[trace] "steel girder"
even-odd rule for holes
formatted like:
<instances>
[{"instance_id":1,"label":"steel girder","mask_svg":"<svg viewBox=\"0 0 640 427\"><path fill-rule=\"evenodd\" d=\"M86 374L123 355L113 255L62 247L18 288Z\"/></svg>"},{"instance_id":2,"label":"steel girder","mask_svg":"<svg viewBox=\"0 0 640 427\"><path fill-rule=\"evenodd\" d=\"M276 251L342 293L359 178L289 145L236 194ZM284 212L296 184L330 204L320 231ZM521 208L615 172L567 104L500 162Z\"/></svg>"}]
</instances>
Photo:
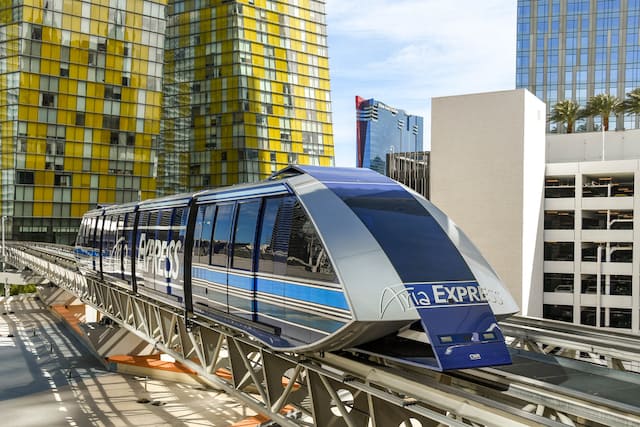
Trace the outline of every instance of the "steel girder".
<instances>
[{"instance_id":1,"label":"steel girder","mask_svg":"<svg viewBox=\"0 0 640 427\"><path fill-rule=\"evenodd\" d=\"M24 247L15 246L8 249L12 263L28 267L112 319L121 327L153 344L159 351L168 354L198 373L201 378L212 386L224 390L250 408L269 417L279 425L286 426L312 425L338 427L425 426L475 426L506 425L515 426L562 425L553 421L527 413L528 408L510 407L506 403L493 402L450 385L450 378L444 375L431 378L419 376L414 379L397 368L370 364L328 353L303 355L273 352L261 343L225 326L198 318L186 318L183 312L111 284L82 276L74 265Z\"/></svg>"}]
</instances>

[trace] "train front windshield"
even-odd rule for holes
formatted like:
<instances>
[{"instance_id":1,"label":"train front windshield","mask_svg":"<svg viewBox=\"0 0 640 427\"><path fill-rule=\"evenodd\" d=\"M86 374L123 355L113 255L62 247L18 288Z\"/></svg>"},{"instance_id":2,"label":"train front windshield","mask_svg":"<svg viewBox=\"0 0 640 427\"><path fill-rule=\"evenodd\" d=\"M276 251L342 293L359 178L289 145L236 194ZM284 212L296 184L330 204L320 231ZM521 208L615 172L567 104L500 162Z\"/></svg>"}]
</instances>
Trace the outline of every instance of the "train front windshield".
<instances>
[{"instance_id":1,"label":"train front windshield","mask_svg":"<svg viewBox=\"0 0 640 427\"><path fill-rule=\"evenodd\" d=\"M346 203L371 233L389 258L400 277L405 283L418 282L429 282L474 280L474 276L464 260L449 238L429 212L408 192L398 185L376 184L329 183L327 186Z\"/></svg>"}]
</instances>

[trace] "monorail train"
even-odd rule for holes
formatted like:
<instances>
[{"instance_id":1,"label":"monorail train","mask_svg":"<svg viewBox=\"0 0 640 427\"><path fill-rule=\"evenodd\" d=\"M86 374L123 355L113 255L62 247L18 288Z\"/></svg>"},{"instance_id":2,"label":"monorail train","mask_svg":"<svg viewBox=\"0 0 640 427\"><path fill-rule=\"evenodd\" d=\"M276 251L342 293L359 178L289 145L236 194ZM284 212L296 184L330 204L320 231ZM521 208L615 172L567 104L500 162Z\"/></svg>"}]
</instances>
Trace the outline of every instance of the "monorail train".
<instances>
[{"instance_id":1,"label":"monorail train","mask_svg":"<svg viewBox=\"0 0 640 427\"><path fill-rule=\"evenodd\" d=\"M298 352L334 350L362 345L410 328L423 329L434 353L425 364L436 360L435 369L451 369L509 363L510 359L496 320L518 312L516 303L478 251L450 219L420 195L386 177L367 169L290 166L263 182L185 194L95 209L84 214L75 248L79 270L88 276L104 280L183 310L186 316L210 319L244 331L275 350Z\"/></svg>"}]
</instances>

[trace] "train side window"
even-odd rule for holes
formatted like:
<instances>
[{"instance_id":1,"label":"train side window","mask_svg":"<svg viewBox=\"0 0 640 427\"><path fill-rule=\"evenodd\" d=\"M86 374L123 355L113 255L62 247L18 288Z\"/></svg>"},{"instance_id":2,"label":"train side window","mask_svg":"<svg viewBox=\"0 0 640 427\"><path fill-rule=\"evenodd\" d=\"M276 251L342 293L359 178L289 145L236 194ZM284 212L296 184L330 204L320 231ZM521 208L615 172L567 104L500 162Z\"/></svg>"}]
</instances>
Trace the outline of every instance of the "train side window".
<instances>
[{"instance_id":1,"label":"train side window","mask_svg":"<svg viewBox=\"0 0 640 427\"><path fill-rule=\"evenodd\" d=\"M259 245L259 255L258 270L263 273L282 275L286 274L286 261L288 248L292 209L295 202L295 197L278 197L265 199L265 205L263 210L261 231Z\"/></svg>"},{"instance_id":2,"label":"train side window","mask_svg":"<svg viewBox=\"0 0 640 427\"><path fill-rule=\"evenodd\" d=\"M173 209L165 209L158 212L158 226L156 232L156 238L158 242L165 242L169 241L170 227L173 213Z\"/></svg>"},{"instance_id":3,"label":"train side window","mask_svg":"<svg viewBox=\"0 0 640 427\"><path fill-rule=\"evenodd\" d=\"M94 217L89 219L89 225L87 228L87 232L86 236L85 245L86 247L95 248L95 240L96 222L96 218Z\"/></svg>"},{"instance_id":4,"label":"train side window","mask_svg":"<svg viewBox=\"0 0 640 427\"><path fill-rule=\"evenodd\" d=\"M147 230L147 234L146 236L147 240L154 239L156 239L156 236L158 228L158 219L160 212L158 211L151 211L150 210L149 215Z\"/></svg>"},{"instance_id":5,"label":"train side window","mask_svg":"<svg viewBox=\"0 0 640 427\"><path fill-rule=\"evenodd\" d=\"M229 241L233 218L234 204L226 204L224 205L219 205L217 209L213 234L211 264L213 265L227 267L227 261Z\"/></svg>"},{"instance_id":6,"label":"train side window","mask_svg":"<svg viewBox=\"0 0 640 427\"><path fill-rule=\"evenodd\" d=\"M181 243L175 246L175 255L178 257L172 259L170 254L168 255L170 264L175 262L179 265L170 265L172 274L179 270L183 264L184 254L184 242L186 231L186 225L188 218L188 208L182 207L174 208L171 230L171 240Z\"/></svg>"},{"instance_id":7,"label":"train side window","mask_svg":"<svg viewBox=\"0 0 640 427\"><path fill-rule=\"evenodd\" d=\"M102 250L103 232L104 216L100 216L97 220L95 237L94 240L94 247L95 249Z\"/></svg>"},{"instance_id":8,"label":"train side window","mask_svg":"<svg viewBox=\"0 0 640 427\"><path fill-rule=\"evenodd\" d=\"M194 241L192 253L192 258L194 263L209 264L210 245L213 227L213 224L215 212L215 205L209 205L207 206L200 206L196 217L196 221L194 231Z\"/></svg>"},{"instance_id":9,"label":"train side window","mask_svg":"<svg viewBox=\"0 0 640 427\"><path fill-rule=\"evenodd\" d=\"M102 240L102 249L107 257L109 256L112 250L113 246L113 242L114 222L115 217L111 215L104 217L103 229Z\"/></svg>"},{"instance_id":10,"label":"train side window","mask_svg":"<svg viewBox=\"0 0 640 427\"><path fill-rule=\"evenodd\" d=\"M76 246L82 246L84 238L85 232L86 218L83 218L81 221L78 233L76 240Z\"/></svg>"},{"instance_id":11,"label":"train side window","mask_svg":"<svg viewBox=\"0 0 640 427\"><path fill-rule=\"evenodd\" d=\"M200 256L203 256L204 249L201 244L202 225L203 223L204 212L206 208L205 206L200 206L197 213L194 226L192 254L192 263L200 263Z\"/></svg>"},{"instance_id":12,"label":"train side window","mask_svg":"<svg viewBox=\"0 0 640 427\"><path fill-rule=\"evenodd\" d=\"M122 246L125 266L125 269L128 270L129 262L129 258L134 252L131 246L133 242L133 237L135 218L135 212L129 212L126 216L123 233L124 241Z\"/></svg>"},{"instance_id":13,"label":"train side window","mask_svg":"<svg viewBox=\"0 0 640 427\"><path fill-rule=\"evenodd\" d=\"M298 201L293 208L293 213L287 260L287 275L295 277L320 281L337 283L337 277L334 270L327 253L321 242L313 224Z\"/></svg>"},{"instance_id":14,"label":"train side window","mask_svg":"<svg viewBox=\"0 0 640 427\"><path fill-rule=\"evenodd\" d=\"M238 204L238 214L235 228L233 244L232 268L247 270L252 270L256 231L257 222L260 209L260 200L255 200Z\"/></svg>"},{"instance_id":15,"label":"train side window","mask_svg":"<svg viewBox=\"0 0 640 427\"><path fill-rule=\"evenodd\" d=\"M88 217L87 219L86 217L82 219L78 234L78 236L76 240L76 246L86 246L85 242L86 240L86 235L87 231L86 231L88 224Z\"/></svg>"},{"instance_id":16,"label":"train side window","mask_svg":"<svg viewBox=\"0 0 640 427\"><path fill-rule=\"evenodd\" d=\"M139 212L139 217L137 231L137 246L135 249L135 256L136 260L140 260L142 255L139 252L143 243L143 239L145 241L153 237L147 235L147 231L149 218L149 212Z\"/></svg>"}]
</instances>

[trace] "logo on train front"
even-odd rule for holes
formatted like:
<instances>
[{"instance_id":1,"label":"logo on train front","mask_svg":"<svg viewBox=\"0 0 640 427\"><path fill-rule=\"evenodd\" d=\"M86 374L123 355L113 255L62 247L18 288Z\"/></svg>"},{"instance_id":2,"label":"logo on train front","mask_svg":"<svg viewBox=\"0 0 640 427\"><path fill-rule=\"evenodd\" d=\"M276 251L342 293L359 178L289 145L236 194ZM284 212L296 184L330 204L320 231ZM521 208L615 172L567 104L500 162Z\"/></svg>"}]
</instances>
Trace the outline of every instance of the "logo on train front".
<instances>
[{"instance_id":1,"label":"logo on train front","mask_svg":"<svg viewBox=\"0 0 640 427\"><path fill-rule=\"evenodd\" d=\"M406 284L387 287L383 290L380 300L380 317L383 318L388 311L394 308L403 312L413 309L426 309L443 306L488 304L488 293L485 289L478 286L477 282L471 280L470 282L436 283L430 283Z\"/></svg>"}]
</instances>

